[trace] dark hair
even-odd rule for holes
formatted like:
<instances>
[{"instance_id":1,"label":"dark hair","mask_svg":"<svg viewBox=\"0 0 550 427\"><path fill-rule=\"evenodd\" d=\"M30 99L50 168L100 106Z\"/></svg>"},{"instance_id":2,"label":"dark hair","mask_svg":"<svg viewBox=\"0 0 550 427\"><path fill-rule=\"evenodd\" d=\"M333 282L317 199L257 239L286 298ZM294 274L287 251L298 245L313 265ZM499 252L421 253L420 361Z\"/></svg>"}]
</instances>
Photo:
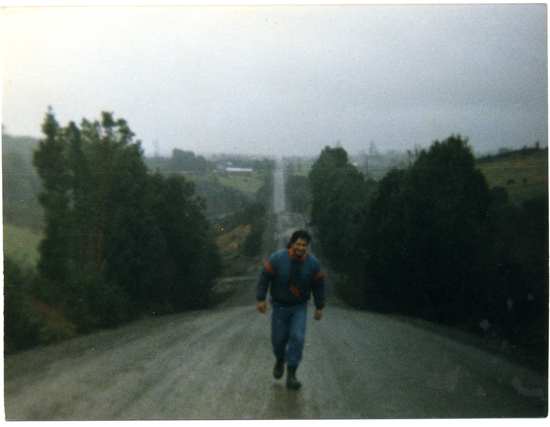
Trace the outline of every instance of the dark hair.
<instances>
[{"instance_id":1,"label":"dark hair","mask_svg":"<svg viewBox=\"0 0 550 427\"><path fill-rule=\"evenodd\" d=\"M290 245L294 243L299 239L304 239L308 243L308 245L311 240L311 236L307 231L303 230L296 230L292 235L289 242L288 247L289 248L292 246Z\"/></svg>"}]
</instances>

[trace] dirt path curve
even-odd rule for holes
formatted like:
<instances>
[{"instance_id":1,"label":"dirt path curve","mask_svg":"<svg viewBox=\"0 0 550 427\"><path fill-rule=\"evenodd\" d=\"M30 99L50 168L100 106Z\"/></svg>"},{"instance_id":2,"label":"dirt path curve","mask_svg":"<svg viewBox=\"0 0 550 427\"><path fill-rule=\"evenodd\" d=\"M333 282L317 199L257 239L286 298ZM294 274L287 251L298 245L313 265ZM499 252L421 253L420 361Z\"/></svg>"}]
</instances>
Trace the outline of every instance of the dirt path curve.
<instances>
[{"instance_id":1,"label":"dirt path curve","mask_svg":"<svg viewBox=\"0 0 550 427\"><path fill-rule=\"evenodd\" d=\"M211 419L357 418L534 417L546 415L547 387L545 378L477 349L386 316L329 306L322 322L308 321L307 341L303 361L298 372L304 387L298 391L286 390L283 380L277 381L270 376L273 362L269 341L269 314L260 314L251 306L191 313L147 320L131 325L5 358L5 410L7 420L96 420Z\"/></svg>"}]
</instances>

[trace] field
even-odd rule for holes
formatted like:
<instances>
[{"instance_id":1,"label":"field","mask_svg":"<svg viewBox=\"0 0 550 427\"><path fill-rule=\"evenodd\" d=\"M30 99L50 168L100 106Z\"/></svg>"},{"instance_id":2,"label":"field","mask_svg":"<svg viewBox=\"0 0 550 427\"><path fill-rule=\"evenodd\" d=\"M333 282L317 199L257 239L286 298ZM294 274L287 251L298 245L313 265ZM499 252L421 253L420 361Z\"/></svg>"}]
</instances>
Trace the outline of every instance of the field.
<instances>
[{"instance_id":1,"label":"field","mask_svg":"<svg viewBox=\"0 0 550 427\"><path fill-rule=\"evenodd\" d=\"M14 226L13 225L4 223L3 226L3 248L5 256L9 256L23 265L29 267L31 267L35 265L38 258L38 246L41 236L27 229Z\"/></svg>"},{"instance_id":2,"label":"field","mask_svg":"<svg viewBox=\"0 0 550 427\"><path fill-rule=\"evenodd\" d=\"M486 163L481 163L478 165L488 181L490 188L498 187L502 187L506 189L511 203L521 203L531 198L548 194L548 150L538 150L525 155L520 152L516 152L510 155L497 157L491 161Z\"/></svg>"},{"instance_id":3,"label":"field","mask_svg":"<svg viewBox=\"0 0 550 427\"><path fill-rule=\"evenodd\" d=\"M259 191L263 184L262 178L254 175L227 174L226 176L220 176L219 181L222 185L238 190L245 194L250 200L254 200Z\"/></svg>"}]
</instances>

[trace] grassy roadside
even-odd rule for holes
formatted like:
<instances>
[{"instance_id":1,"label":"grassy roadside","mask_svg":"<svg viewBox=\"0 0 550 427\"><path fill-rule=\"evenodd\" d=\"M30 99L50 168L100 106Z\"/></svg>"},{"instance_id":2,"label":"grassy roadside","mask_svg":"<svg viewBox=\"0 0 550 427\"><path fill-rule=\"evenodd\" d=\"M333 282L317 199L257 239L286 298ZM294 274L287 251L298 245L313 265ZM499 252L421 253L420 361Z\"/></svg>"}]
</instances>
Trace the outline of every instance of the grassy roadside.
<instances>
[{"instance_id":1,"label":"grassy roadside","mask_svg":"<svg viewBox=\"0 0 550 427\"><path fill-rule=\"evenodd\" d=\"M34 267L39 257L38 246L42 236L27 229L15 226L10 224L4 223L3 226L3 244L4 256L8 256L25 267Z\"/></svg>"}]
</instances>

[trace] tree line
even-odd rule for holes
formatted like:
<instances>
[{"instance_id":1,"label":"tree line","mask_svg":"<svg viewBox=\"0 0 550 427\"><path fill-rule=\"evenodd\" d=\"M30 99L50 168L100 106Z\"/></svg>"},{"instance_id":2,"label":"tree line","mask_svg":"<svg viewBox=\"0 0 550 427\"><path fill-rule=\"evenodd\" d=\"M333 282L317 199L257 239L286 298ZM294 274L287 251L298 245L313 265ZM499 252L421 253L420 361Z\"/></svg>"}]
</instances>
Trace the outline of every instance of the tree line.
<instances>
[{"instance_id":1,"label":"tree line","mask_svg":"<svg viewBox=\"0 0 550 427\"><path fill-rule=\"evenodd\" d=\"M39 248L40 255L36 272L24 272L10 259L5 259L5 342L7 350L28 347L38 343L69 337L76 333L100 327L110 327L145 314L162 314L207 307L210 289L222 270L222 262L204 213L204 202L196 194L194 184L182 175L166 175L150 172L145 163L140 141L134 141L134 135L123 119L116 120L111 113L102 113L101 121L83 120L79 127L72 121L65 128L59 125L50 109L42 126L44 135L33 155L33 162L42 183L39 201L44 213L44 235Z\"/></svg>"},{"instance_id":2,"label":"tree line","mask_svg":"<svg viewBox=\"0 0 550 427\"><path fill-rule=\"evenodd\" d=\"M254 169L256 175L263 181L267 181L274 167L273 161L266 159L245 158L235 155L213 155L208 159L189 151L174 149L169 157L153 156L144 159L149 172L157 172L166 175L182 174L195 185L195 192L206 204L205 215L210 222L217 222L228 217L238 217L242 211L248 209L248 204L256 203L256 199L248 196L243 192L230 186L222 184L216 171L229 163ZM40 234L44 226L41 207L38 202L38 194L41 190L41 182L32 163L33 152L38 144L38 140L30 137L17 137L2 133L2 160L3 180L2 184L3 216L4 222L20 227L29 229Z\"/></svg>"},{"instance_id":3,"label":"tree line","mask_svg":"<svg viewBox=\"0 0 550 427\"><path fill-rule=\"evenodd\" d=\"M501 336L517 344L545 353L548 343L548 195L526 201L523 205L511 204L502 195L503 188L490 189L482 173L476 168L475 159L467 141L459 136L453 136L441 142L437 141L427 150L418 150L416 159L407 167L390 171L378 182L366 180L363 174L348 161L347 152L342 148L325 147L308 175L312 198L311 218L317 232L323 255L343 278L338 285L338 291L349 303L363 308L418 317L444 324Z\"/></svg>"}]
</instances>

